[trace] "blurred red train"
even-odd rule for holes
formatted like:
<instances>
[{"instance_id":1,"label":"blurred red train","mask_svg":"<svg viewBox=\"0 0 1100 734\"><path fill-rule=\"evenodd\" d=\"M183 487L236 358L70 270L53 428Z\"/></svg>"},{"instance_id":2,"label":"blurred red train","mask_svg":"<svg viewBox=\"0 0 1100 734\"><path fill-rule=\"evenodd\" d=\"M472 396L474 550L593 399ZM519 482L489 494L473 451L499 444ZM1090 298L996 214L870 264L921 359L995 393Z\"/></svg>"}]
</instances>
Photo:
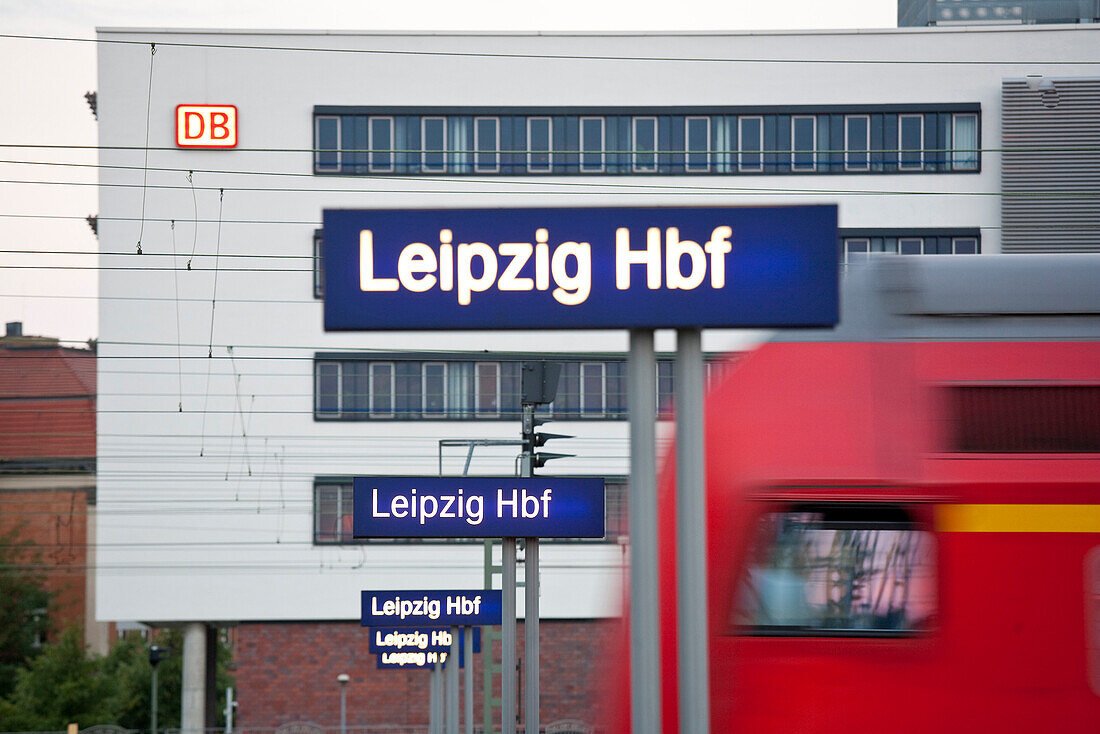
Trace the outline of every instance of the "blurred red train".
<instances>
[{"instance_id":1,"label":"blurred red train","mask_svg":"<svg viewBox=\"0 0 1100 734\"><path fill-rule=\"evenodd\" d=\"M1100 255L889 258L850 269L843 279L841 324L835 331L788 333L733 362L708 398L706 423L708 583L711 732L1100 731ZM677 732L674 471L666 465L660 488L662 732ZM619 696L618 730L629 729L628 696Z\"/></svg>"}]
</instances>

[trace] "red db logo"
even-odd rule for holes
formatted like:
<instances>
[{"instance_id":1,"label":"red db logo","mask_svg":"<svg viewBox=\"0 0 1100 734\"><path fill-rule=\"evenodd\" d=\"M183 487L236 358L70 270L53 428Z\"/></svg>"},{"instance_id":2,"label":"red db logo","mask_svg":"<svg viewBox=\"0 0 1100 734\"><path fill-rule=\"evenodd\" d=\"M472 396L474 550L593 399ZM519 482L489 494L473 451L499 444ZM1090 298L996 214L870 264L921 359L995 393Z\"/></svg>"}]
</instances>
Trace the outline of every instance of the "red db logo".
<instances>
[{"instance_id":1,"label":"red db logo","mask_svg":"<svg viewBox=\"0 0 1100 734\"><path fill-rule=\"evenodd\" d=\"M180 147L209 148L234 148L237 144L237 108L232 105L178 105L176 109L176 144Z\"/></svg>"}]
</instances>

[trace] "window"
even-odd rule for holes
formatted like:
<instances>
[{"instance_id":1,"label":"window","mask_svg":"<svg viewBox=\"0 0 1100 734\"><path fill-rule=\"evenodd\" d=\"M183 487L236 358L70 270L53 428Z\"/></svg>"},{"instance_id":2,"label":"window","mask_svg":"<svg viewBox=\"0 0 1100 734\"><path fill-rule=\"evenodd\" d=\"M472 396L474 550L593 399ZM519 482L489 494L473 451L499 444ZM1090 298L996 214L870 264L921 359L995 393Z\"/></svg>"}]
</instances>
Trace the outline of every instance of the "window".
<instances>
[{"instance_id":1,"label":"window","mask_svg":"<svg viewBox=\"0 0 1100 734\"><path fill-rule=\"evenodd\" d=\"M494 417L500 414L500 368L498 363L492 362L478 362L476 366L476 415L480 417Z\"/></svg>"},{"instance_id":2,"label":"window","mask_svg":"<svg viewBox=\"0 0 1100 734\"><path fill-rule=\"evenodd\" d=\"M811 171L816 169L815 153L816 143L816 117L810 116L794 116L791 121L792 127L792 148L793 154L792 169L798 171Z\"/></svg>"},{"instance_id":3,"label":"window","mask_svg":"<svg viewBox=\"0 0 1100 734\"><path fill-rule=\"evenodd\" d=\"M801 175L807 172L896 174L900 171L921 170L931 173L977 170L979 164L980 112L978 104L950 104L938 109L928 104L900 114L886 107L858 105L845 109L804 105L764 113L731 106L682 108L556 107L514 109L457 107L442 111L437 107L407 108L380 106L315 106L313 130L314 172L359 175L527 175L650 174L677 175L696 173ZM898 152L887 155L881 149L885 146Z\"/></svg>"},{"instance_id":4,"label":"window","mask_svg":"<svg viewBox=\"0 0 1100 734\"><path fill-rule=\"evenodd\" d=\"M314 366L314 413L317 420L458 420L491 419L517 420L521 417L522 356L491 361L468 359L367 359L332 356L316 359ZM619 420L627 418L626 361L620 356L612 358L563 359L557 395L546 414L558 418L589 420ZM661 359L658 363L658 399L662 418L667 420L673 392L673 360ZM713 373L708 363L708 376Z\"/></svg>"},{"instance_id":5,"label":"window","mask_svg":"<svg viewBox=\"0 0 1100 734\"><path fill-rule=\"evenodd\" d=\"M957 452L997 453L1100 453L1100 385L1022 385L992 386L973 385L947 387L953 429L950 450Z\"/></svg>"},{"instance_id":6,"label":"window","mask_svg":"<svg viewBox=\"0 0 1100 734\"><path fill-rule=\"evenodd\" d=\"M440 172L446 170L446 118L440 117L423 117L422 122L421 145L423 151L422 158L422 170L426 172Z\"/></svg>"},{"instance_id":7,"label":"window","mask_svg":"<svg viewBox=\"0 0 1100 734\"><path fill-rule=\"evenodd\" d=\"M739 122L739 139L738 170L743 171L763 171L762 149L763 127L763 117L740 117Z\"/></svg>"},{"instance_id":8,"label":"window","mask_svg":"<svg viewBox=\"0 0 1100 734\"><path fill-rule=\"evenodd\" d=\"M850 115L845 117L845 170L869 170L869 141L870 119L868 115Z\"/></svg>"},{"instance_id":9,"label":"window","mask_svg":"<svg viewBox=\"0 0 1100 734\"><path fill-rule=\"evenodd\" d=\"M369 408L371 416L384 417L392 417L394 413L394 365L390 363L373 363L369 364L370 372L370 385Z\"/></svg>"},{"instance_id":10,"label":"window","mask_svg":"<svg viewBox=\"0 0 1100 734\"><path fill-rule=\"evenodd\" d=\"M899 116L899 168L905 170L919 170L923 168L923 116L915 114L904 114Z\"/></svg>"},{"instance_id":11,"label":"window","mask_svg":"<svg viewBox=\"0 0 1100 734\"><path fill-rule=\"evenodd\" d=\"M898 253L904 255L916 255L925 254L923 238L898 238Z\"/></svg>"},{"instance_id":12,"label":"window","mask_svg":"<svg viewBox=\"0 0 1100 734\"><path fill-rule=\"evenodd\" d=\"M371 117L370 122L370 151L369 169L373 172L388 172L394 170L393 117Z\"/></svg>"},{"instance_id":13,"label":"window","mask_svg":"<svg viewBox=\"0 0 1100 734\"><path fill-rule=\"evenodd\" d=\"M475 146L476 150L475 165L475 172L495 172L499 170L499 142L500 134L498 118L483 118L475 118Z\"/></svg>"},{"instance_id":14,"label":"window","mask_svg":"<svg viewBox=\"0 0 1100 734\"><path fill-rule=\"evenodd\" d=\"M315 230L313 240L313 294L315 298L323 298L324 294L324 272L323 249L323 230Z\"/></svg>"},{"instance_id":15,"label":"window","mask_svg":"<svg viewBox=\"0 0 1100 734\"><path fill-rule=\"evenodd\" d=\"M315 170L320 171L339 170L340 133L340 117L334 116L317 116L315 120Z\"/></svg>"},{"instance_id":16,"label":"window","mask_svg":"<svg viewBox=\"0 0 1100 734\"><path fill-rule=\"evenodd\" d=\"M844 240L843 263L848 264L858 261L867 259L870 252L870 240L867 238L847 238Z\"/></svg>"},{"instance_id":17,"label":"window","mask_svg":"<svg viewBox=\"0 0 1100 734\"><path fill-rule=\"evenodd\" d=\"M582 171L602 171L604 167L604 119L600 117L582 117L580 120L581 158L580 166Z\"/></svg>"},{"instance_id":18,"label":"window","mask_svg":"<svg viewBox=\"0 0 1100 734\"><path fill-rule=\"evenodd\" d=\"M528 172L549 172L552 168L552 132L551 117L533 117L528 119L527 126Z\"/></svg>"},{"instance_id":19,"label":"window","mask_svg":"<svg viewBox=\"0 0 1100 734\"><path fill-rule=\"evenodd\" d=\"M314 488L314 542L318 544L331 543L345 543L352 542L353 497L352 484L348 483L317 483Z\"/></svg>"},{"instance_id":20,"label":"window","mask_svg":"<svg viewBox=\"0 0 1100 734\"><path fill-rule=\"evenodd\" d=\"M318 415L327 414L340 415L340 380L341 364L337 362L321 362L316 365L315 392L315 409Z\"/></svg>"},{"instance_id":21,"label":"window","mask_svg":"<svg viewBox=\"0 0 1100 734\"><path fill-rule=\"evenodd\" d=\"M606 384L605 379L605 364L601 362L594 363L582 363L580 370L580 412L586 416L602 416L605 411Z\"/></svg>"},{"instance_id":22,"label":"window","mask_svg":"<svg viewBox=\"0 0 1100 734\"><path fill-rule=\"evenodd\" d=\"M633 155L632 170L636 172L653 172L657 170L656 154L657 126L657 117L634 117L633 122Z\"/></svg>"},{"instance_id":23,"label":"window","mask_svg":"<svg viewBox=\"0 0 1100 734\"><path fill-rule=\"evenodd\" d=\"M952 250L954 254L978 254L979 251L977 238L971 237L956 237L952 239Z\"/></svg>"},{"instance_id":24,"label":"window","mask_svg":"<svg viewBox=\"0 0 1100 734\"><path fill-rule=\"evenodd\" d=\"M423 412L424 417L446 417L447 409L446 391L447 379L447 364L440 362L425 362L422 367L423 371L422 388Z\"/></svg>"},{"instance_id":25,"label":"window","mask_svg":"<svg viewBox=\"0 0 1100 734\"><path fill-rule=\"evenodd\" d=\"M687 152L686 163L686 171L708 171L710 167L710 117L686 117L685 124L686 148Z\"/></svg>"},{"instance_id":26,"label":"window","mask_svg":"<svg viewBox=\"0 0 1100 734\"><path fill-rule=\"evenodd\" d=\"M977 170L979 158L977 115L970 113L953 115L952 146L953 155L951 167L955 170Z\"/></svg>"},{"instance_id":27,"label":"window","mask_svg":"<svg viewBox=\"0 0 1100 734\"><path fill-rule=\"evenodd\" d=\"M674 362L670 360L657 360L657 402L659 419L671 419L674 393Z\"/></svg>"},{"instance_id":28,"label":"window","mask_svg":"<svg viewBox=\"0 0 1100 734\"><path fill-rule=\"evenodd\" d=\"M934 545L932 533L918 527L901 507L843 504L791 506L787 511L767 513L760 518L746 573L739 583L733 623L744 633L768 634L848 636L868 635L881 636L900 635L930 629L936 609Z\"/></svg>"}]
</instances>

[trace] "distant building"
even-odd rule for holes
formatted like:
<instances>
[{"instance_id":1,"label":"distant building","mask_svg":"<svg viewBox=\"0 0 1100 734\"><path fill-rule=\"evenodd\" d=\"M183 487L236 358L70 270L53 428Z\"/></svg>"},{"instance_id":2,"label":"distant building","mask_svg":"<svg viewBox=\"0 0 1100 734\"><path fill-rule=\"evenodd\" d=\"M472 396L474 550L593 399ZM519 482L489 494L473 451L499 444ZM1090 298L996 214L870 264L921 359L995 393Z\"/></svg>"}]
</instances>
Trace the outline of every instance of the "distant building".
<instances>
[{"instance_id":1,"label":"distant building","mask_svg":"<svg viewBox=\"0 0 1100 734\"><path fill-rule=\"evenodd\" d=\"M973 24L1039 24L1062 23L1100 23L1100 0L898 0L898 27Z\"/></svg>"},{"instance_id":2,"label":"distant building","mask_svg":"<svg viewBox=\"0 0 1100 734\"><path fill-rule=\"evenodd\" d=\"M851 270L875 253L965 261L993 253L1100 252L1100 210L1092 199L1100 157L1100 25L1077 24L758 33L410 33L101 29L98 36L100 316L99 513L99 619L185 627L184 668L199 679L212 629L234 626L241 727L285 731L338 726L338 673L348 673L348 725L420 727L427 719L423 671L378 670L359 623L360 589L482 589L493 570L480 541L352 538L352 476L516 475L520 417L521 363L535 358L561 361L562 375L548 430L572 436L548 447L576 456L555 460L542 473L605 478L608 534L602 540L541 543L542 720L598 721L599 683L611 676L599 646L621 608L629 444L625 394L626 330L546 331L324 332L324 209L377 209L716 206L835 203L839 209L838 254ZM714 329L704 336L712 377L721 374L724 354L745 344L743 334ZM659 332L656 401L663 405L673 389L672 339ZM670 437L669 412L660 412L658 436Z\"/></svg>"},{"instance_id":3,"label":"distant building","mask_svg":"<svg viewBox=\"0 0 1100 734\"><path fill-rule=\"evenodd\" d=\"M52 623L58 630L73 623L84 627L86 646L97 652L106 653L109 625L94 621L94 514L96 481L96 356L93 350L62 347L57 339L23 335L20 322L10 322L0 340L0 531L18 527L19 537L34 543L46 572L47 588L55 594Z\"/></svg>"}]
</instances>

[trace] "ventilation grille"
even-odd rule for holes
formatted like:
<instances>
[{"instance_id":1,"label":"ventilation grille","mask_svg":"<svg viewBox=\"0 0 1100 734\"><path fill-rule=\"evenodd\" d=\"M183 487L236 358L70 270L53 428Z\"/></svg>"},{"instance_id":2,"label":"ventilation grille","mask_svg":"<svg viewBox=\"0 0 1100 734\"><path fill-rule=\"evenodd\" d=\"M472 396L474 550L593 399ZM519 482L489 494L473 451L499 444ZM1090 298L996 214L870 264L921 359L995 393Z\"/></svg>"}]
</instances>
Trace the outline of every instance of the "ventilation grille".
<instances>
[{"instance_id":1,"label":"ventilation grille","mask_svg":"<svg viewBox=\"0 0 1100 734\"><path fill-rule=\"evenodd\" d=\"M967 386L949 388L954 426L952 451L998 453L1061 453L1100 452L1100 386Z\"/></svg>"},{"instance_id":2,"label":"ventilation grille","mask_svg":"<svg viewBox=\"0 0 1100 734\"><path fill-rule=\"evenodd\" d=\"M1002 83L1002 247L1004 252L1100 252L1100 79L1044 79L1036 90L1029 89L1025 80L1007 80Z\"/></svg>"}]
</instances>

